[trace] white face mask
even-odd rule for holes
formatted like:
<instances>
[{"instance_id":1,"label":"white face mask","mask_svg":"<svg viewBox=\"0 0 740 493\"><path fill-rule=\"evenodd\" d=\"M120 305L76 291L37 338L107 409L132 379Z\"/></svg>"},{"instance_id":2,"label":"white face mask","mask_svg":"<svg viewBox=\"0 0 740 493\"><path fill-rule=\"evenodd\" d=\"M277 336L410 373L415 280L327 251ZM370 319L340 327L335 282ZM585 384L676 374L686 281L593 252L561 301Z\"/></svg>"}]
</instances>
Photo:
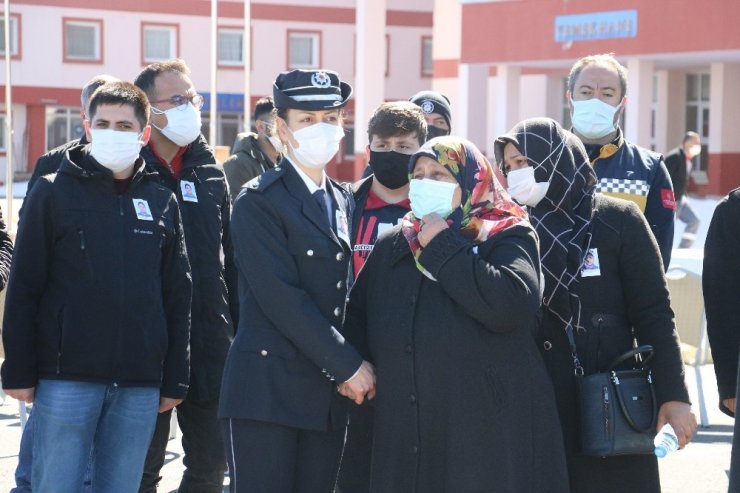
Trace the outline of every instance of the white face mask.
<instances>
[{"instance_id":1,"label":"white face mask","mask_svg":"<svg viewBox=\"0 0 740 493\"><path fill-rule=\"evenodd\" d=\"M180 147L186 146L196 140L201 131L201 113L191 102L186 104L163 111L152 106L151 111L155 114L164 114L167 118L167 124L163 129L153 124L151 125L161 131L164 136Z\"/></svg>"},{"instance_id":2,"label":"white face mask","mask_svg":"<svg viewBox=\"0 0 740 493\"><path fill-rule=\"evenodd\" d=\"M701 153L701 145L697 144L696 145L692 145L689 149L689 158L692 159Z\"/></svg>"},{"instance_id":3,"label":"white face mask","mask_svg":"<svg viewBox=\"0 0 740 493\"><path fill-rule=\"evenodd\" d=\"M91 148L90 152L93 158L101 165L109 169L114 173L121 172L134 164L139 155L141 149L144 144L141 140L141 135L135 132L119 131L111 129L90 129L91 139Z\"/></svg>"},{"instance_id":4,"label":"white face mask","mask_svg":"<svg viewBox=\"0 0 740 493\"><path fill-rule=\"evenodd\" d=\"M309 168L324 168L332 158L338 151L341 140L344 136L344 130L339 126L320 122L293 132L293 136L299 145L297 148L292 148L294 156L298 159L299 163Z\"/></svg>"},{"instance_id":5,"label":"white face mask","mask_svg":"<svg viewBox=\"0 0 740 493\"><path fill-rule=\"evenodd\" d=\"M512 198L516 200L519 204L534 207L544 198L549 188L549 182L536 182L534 175L534 168L530 166L529 167L509 171L507 175L508 191Z\"/></svg>"},{"instance_id":6,"label":"white face mask","mask_svg":"<svg viewBox=\"0 0 740 493\"><path fill-rule=\"evenodd\" d=\"M597 139L603 137L616 130L614 119L615 114L619 107L614 107L596 98L591 99L578 101L572 100L573 107L572 122L573 126L578 133L589 139Z\"/></svg>"},{"instance_id":7,"label":"white face mask","mask_svg":"<svg viewBox=\"0 0 740 493\"><path fill-rule=\"evenodd\" d=\"M420 219L424 216L431 213L436 213L443 218L449 216L453 210L452 203L455 192L459 185L455 183L441 181L437 181L432 179L410 179L409 197L412 211L415 217Z\"/></svg>"}]
</instances>

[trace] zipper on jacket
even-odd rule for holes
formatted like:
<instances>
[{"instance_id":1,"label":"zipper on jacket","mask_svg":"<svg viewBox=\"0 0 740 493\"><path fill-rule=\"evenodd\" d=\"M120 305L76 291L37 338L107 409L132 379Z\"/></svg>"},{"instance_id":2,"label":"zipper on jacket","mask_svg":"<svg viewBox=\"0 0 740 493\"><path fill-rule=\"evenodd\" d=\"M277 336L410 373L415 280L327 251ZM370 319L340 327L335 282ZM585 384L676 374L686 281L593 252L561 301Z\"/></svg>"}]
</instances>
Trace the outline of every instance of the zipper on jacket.
<instances>
[{"instance_id":1,"label":"zipper on jacket","mask_svg":"<svg viewBox=\"0 0 740 493\"><path fill-rule=\"evenodd\" d=\"M78 234L80 238L80 250L84 250L86 249L86 245L85 241L84 232L82 229L78 229Z\"/></svg>"},{"instance_id":2,"label":"zipper on jacket","mask_svg":"<svg viewBox=\"0 0 740 493\"><path fill-rule=\"evenodd\" d=\"M123 201L123 196L121 195L119 195L119 214L120 216L124 216Z\"/></svg>"}]
</instances>

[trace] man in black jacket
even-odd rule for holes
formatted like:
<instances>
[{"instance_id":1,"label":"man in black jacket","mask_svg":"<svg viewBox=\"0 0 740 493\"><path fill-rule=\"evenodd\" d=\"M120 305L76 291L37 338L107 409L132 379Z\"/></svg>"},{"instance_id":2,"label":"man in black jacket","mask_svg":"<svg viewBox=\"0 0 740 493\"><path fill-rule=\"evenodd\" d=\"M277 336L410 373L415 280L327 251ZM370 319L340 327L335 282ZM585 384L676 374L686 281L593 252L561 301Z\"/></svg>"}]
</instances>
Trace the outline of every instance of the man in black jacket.
<instances>
[{"instance_id":1,"label":"man in black jacket","mask_svg":"<svg viewBox=\"0 0 740 493\"><path fill-rule=\"evenodd\" d=\"M183 400L188 388L188 343L191 282L179 210L173 193L159 185L146 171L138 152L149 137L149 106L145 94L129 83L115 82L98 89L91 100L85 128L90 145L68 149L58 173L42 177L27 198L26 210L20 222L10 278L2 337L7 357L2 368L2 382L8 396L34 403L34 442L32 487L34 491L81 491L86 470L92 464L93 491L125 491L140 475L158 411L164 412ZM144 202L149 217L143 217L136 206Z\"/></svg>"},{"instance_id":2,"label":"man in black jacket","mask_svg":"<svg viewBox=\"0 0 740 493\"><path fill-rule=\"evenodd\" d=\"M223 170L216 162L212 151L200 133L200 109L204 100L197 93L188 75L190 70L182 60L176 59L149 65L136 77L135 84L146 93L152 105L152 135L148 145L141 150L148 169L157 172L161 184L175 192L180 204L187 247L193 273L193 289L191 327L191 387L185 401L177 407L178 422L183 434L184 463L186 468L179 488L180 492L222 492L226 460L221 431L217 421L217 412L223 366L233 335L238 312L236 280L230 236L231 203ZM170 414L160 414L147 458L140 492L155 492L164 459L169 432Z\"/></svg>"},{"instance_id":3,"label":"man in black jacket","mask_svg":"<svg viewBox=\"0 0 740 493\"><path fill-rule=\"evenodd\" d=\"M719 408L726 414L736 417L736 398L740 381L738 377L738 359L740 344L740 305L737 301L740 294L740 207L740 189L734 189L717 205L710 224L705 243L702 281L707 323L707 330L714 363L720 401ZM740 487L740 421L735 419L730 478L730 491L738 491Z\"/></svg>"},{"instance_id":4,"label":"man in black jacket","mask_svg":"<svg viewBox=\"0 0 740 493\"><path fill-rule=\"evenodd\" d=\"M695 132L689 131L684 136L681 146L674 149L665 156L665 163L672 181L677 207L677 218L686 224L685 229L678 248L690 248L694 241L700 224L700 220L692 208L687 193L694 158L700 154L701 150L700 136Z\"/></svg>"}]
</instances>

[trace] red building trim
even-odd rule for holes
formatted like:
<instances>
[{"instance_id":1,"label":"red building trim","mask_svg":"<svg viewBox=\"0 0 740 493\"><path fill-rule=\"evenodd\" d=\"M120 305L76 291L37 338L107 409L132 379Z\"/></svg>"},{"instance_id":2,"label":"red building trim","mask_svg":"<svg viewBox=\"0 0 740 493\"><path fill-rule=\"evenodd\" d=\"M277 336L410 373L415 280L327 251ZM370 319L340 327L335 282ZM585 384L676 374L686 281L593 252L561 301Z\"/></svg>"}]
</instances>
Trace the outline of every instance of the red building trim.
<instances>
[{"instance_id":1,"label":"red building trim","mask_svg":"<svg viewBox=\"0 0 740 493\"><path fill-rule=\"evenodd\" d=\"M140 27L140 59L142 67L144 67L157 60L153 60L147 61L145 54L145 31L147 27L175 28L175 43L174 58L180 57L180 25L176 23L170 23L152 22L142 21Z\"/></svg>"},{"instance_id":2,"label":"red building trim","mask_svg":"<svg viewBox=\"0 0 740 493\"><path fill-rule=\"evenodd\" d=\"M94 2L87 0L14 0L14 5L51 6L53 7L132 12L144 12L155 14L210 16L210 3L202 0L158 0L154 3L150 0L128 0L124 2L105 0ZM294 5L277 5L261 3L251 3L251 19L324 23L355 24L357 11L353 8L304 6L298 8ZM387 25L411 27L433 27L432 12L388 10L386 16ZM241 2L222 2L218 6L218 14L220 18L243 18L244 8Z\"/></svg>"},{"instance_id":3,"label":"red building trim","mask_svg":"<svg viewBox=\"0 0 740 493\"><path fill-rule=\"evenodd\" d=\"M24 86L14 85L12 87L13 104L30 104L69 106L79 107L81 89L74 89L50 87ZM4 85L0 85L0 102L5 103L5 96Z\"/></svg>"},{"instance_id":4,"label":"red building trim","mask_svg":"<svg viewBox=\"0 0 740 493\"><path fill-rule=\"evenodd\" d=\"M26 132L28 144L28 160L26 164L26 170L31 173L34 169L36 164L36 160L46 152L46 106L42 104L28 104L26 111ZM79 90L77 96L79 105Z\"/></svg>"},{"instance_id":5,"label":"red building trim","mask_svg":"<svg viewBox=\"0 0 740 493\"><path fill-rule=\"evenodd\" d=\"M297 67L291 66L290 61L290 40L291 34L297 34L318 35L318 65L314 68L322 68L322 47L323 43L322 36L322 32L318 30L306 30L288 29L286 32L286 61L285 65L288 69L301 68L305 67Z\"/></svg>"},{"instance_id":6,"label":"red building trim","mask_svg":"<svg viewBox=\"0 0 740 493\"><path fill-rule=\"evenodd\" d=\"M104 23L102 18L88 18L66 17L62 17L62 33L63 63L86 64L96 64L101 65L105 63L104 52ZM67 45L66 28L68 23L72 22L87 23L93 24L97 23L99 26L98 34L99 52L99 58L95 59L85 59L69 58L67 55Z\"/></svg>"},{"instance_id":7,"label":"red building trim","mask_svg":"<svg viewBox=\"0 0 740 493\"><path fill-rule=\"evenodd\" d=\"M431 12L391 10L387 10L386 15L386 24L390 26L417 27L422 27L433 28L433 13Z\"/></svg>"},{"instance_id":8,"label":"red building trim","mask_svg":"<svg viewBox=\"0 0 740 493\"><path fill-rule=\"evenodd\" d=\"M514 2L499 2L467 4L462 5L462 63L497 63L531 61L551 61L555 60L574 61L583 56L595 53L614 52L620 57L636 54L657 53L673 53L740 49L740 35L728 36L727 33L736 33L740 20L740 9L728 7L727 0L702 0L700 14L697 13L697 3L692 0L652 0L648 1L626 0L618 5L612 0L574 0L567 2L554 2L550 0L522 0ZM614 11L624 9L638 10L638 28L636 38L627 38L579 41L569 44L555 43L554 24L556 16ZM670 26L691 26L690 31L702 35L686 36L687 30L666 28L666 13L670 13ZM525 24L528 31L539 35L521 37L521 28ZM486 43L481 43L481 33L486 33Z\"/></svg>"},{"instance_id":9,"label":"red building trim","mask_svg":"<svg viewBox=\"0 0 740 493\"><path fill-rule=\"evenodd\" d=\"M709 159L707 173L709 178L709 182L706 186L697 187L700 195L716 195L723 196L740 185L740 153L714 153L709 155Z\"/></svg>"},{"instance_id":10,"label":"red building trim","mask_svg":"<svg viewBox=\"0 0 740 493\"><path fill-rule=\"evenodd\" d=\"M454 78L458 77L459 63L460 63L459 59L437 59L433 61L433 68L434 78Z\"/></svg>"}]
</instances>

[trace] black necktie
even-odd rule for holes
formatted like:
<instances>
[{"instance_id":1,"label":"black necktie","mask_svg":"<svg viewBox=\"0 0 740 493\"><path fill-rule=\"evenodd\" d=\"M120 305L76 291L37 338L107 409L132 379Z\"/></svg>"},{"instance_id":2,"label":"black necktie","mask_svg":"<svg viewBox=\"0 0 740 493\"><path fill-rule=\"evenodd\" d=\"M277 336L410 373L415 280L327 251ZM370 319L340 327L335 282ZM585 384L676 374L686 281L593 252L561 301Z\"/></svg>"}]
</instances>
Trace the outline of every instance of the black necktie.
<instances>
[{"instance_id":1,"label":"black necktie","mask_svg":"<svg viewBox=\"0 0 740 493\"><path fill-rule=\"evenodd\" d=\"M320 189L312 193L317 202L321 210L327 218L329 224L332 228L332 220L331 215L327 206L326 193L324 189Z\"/></svg>"}]
</instances>

